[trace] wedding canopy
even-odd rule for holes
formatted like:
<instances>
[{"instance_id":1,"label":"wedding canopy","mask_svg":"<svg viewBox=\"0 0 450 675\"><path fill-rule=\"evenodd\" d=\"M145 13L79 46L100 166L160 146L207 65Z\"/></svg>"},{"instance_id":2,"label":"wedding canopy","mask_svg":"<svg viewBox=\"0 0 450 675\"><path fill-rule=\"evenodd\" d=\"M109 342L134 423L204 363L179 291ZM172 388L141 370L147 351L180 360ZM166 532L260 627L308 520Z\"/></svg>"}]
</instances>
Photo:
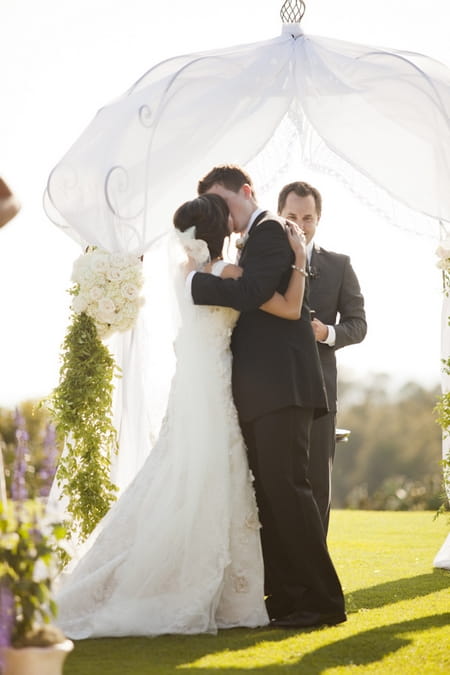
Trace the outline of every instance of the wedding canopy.
<instances>
[{"instance_id":1,"label":"wedding canopy","mask_svg":"<svg viewBox=\"0 0 450 675\"><path fill-rule=\"evenodd\" d=\"M131 250L143 254L157 237L168 229L177 200L193 196L198 179L214 165L229 162L246 165L268 147L270 139L278 133L279 152L288 158L294 135L299 136L306 160L319 145L326 150L329 170L364 176L397 201L415 211L440 221L450 221L450 69L423 55L304 35L299 24L285 24L281 35L269 41L173 58L154 66L123 95L103 108L53 171L48 182L46 201L48 214L76 238L111 251Z\"/></svg>"},{"instance_id":2,"label":"wedding canopy","mask_svg":"<svg viewBox=\"0 0 450 675\"><path fill-rule=\"evenodd\" d=\"M299 22L283 24L281 35L270 40L218 50L178 56L152 67L124 94L104 107L50 174L45 201L48 216L83 245L96 245L110 252L125 251L148 255L172 229L172 213L181 202L194 196L198 179L216 164L233 163L245 166L262 157L264 180L270 181L279 172L279 164L296 152L304 161L322 164L322 169L340 176L346 182L357 186L363 199L364 185L376 186L387 198L422 216L424 229L432 223L450 224L450 70L442 64L420 54L346 42L304 34ZM117 421L122 455L127 454L127 469L121 469L122 487L129 481L148 451L146 413L151 392L138 395L140 386L146 388L143 364L148 345L142 327L123 338L120 362L123 369L120 411Z\"/></svg>"}]
</instances>

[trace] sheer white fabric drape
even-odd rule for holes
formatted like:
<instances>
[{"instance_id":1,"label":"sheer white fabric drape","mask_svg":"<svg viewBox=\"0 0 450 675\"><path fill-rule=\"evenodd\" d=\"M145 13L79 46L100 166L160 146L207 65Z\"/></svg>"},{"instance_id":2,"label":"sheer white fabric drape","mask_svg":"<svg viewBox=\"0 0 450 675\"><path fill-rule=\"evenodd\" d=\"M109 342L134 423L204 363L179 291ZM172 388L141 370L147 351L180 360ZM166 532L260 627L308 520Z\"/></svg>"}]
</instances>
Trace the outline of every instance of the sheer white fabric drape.
<instances>
[{"instance_id":1,"label":"sheer white fabric drape","mask_svg":"<svg viewBox=\"0 0 450 675\"><path fill-rule=\"evenodd\" d=\"M176 57L153 67L122 96L103 108L50 175L46 198L56 220L77 238L109 250L128 250L142 254L170 225L170 216L178 202L193 195L198 178L214 164L232 161L245 165L262 151L286 115L293 119L300 137L308 125L334 154L408 207L443 221L450 221L450 72L447 67L422 55L353 44L325 38L302 35L298 24L284 26L283 35L268 41L209 52Z\"/></svg>"}]
</instances>

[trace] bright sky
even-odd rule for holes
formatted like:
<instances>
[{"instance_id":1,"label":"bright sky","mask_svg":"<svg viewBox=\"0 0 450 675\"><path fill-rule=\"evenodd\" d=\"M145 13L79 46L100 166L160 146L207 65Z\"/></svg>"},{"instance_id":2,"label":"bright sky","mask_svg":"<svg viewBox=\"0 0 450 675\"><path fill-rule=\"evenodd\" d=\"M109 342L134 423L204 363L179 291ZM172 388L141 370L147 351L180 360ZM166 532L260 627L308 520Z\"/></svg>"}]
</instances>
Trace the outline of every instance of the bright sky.
<instances>
[{"instance_id":1,"label":"bright sky","mask_svg":"<svg viewBox=\"0 0 450 675\"><path fill-rule=\"evenodd\" d=\"M49 173L101 106L123 92L150 67L165 58L183 53L267 39L279 35L281 0L201 0L160 2L143 0L2 0L0 9L1 41L0 172L22 201L22 213L0 232L0 292L2 315L0 338L0 405L12 405L24 399L43 396L57 384L59 348L67 325L71 265L79 253L78 246L49 222L42 209L42 195ZM321 189L324 199L324 212L317 239L324 247L350 254L366 298L369 332L364 343L340 351L339 363L362 378L373 372L389 372L396 381L417 380L427 385L438 381L441 301L440 275L435 266L435 239L415 236L381 222L329 179L310 175L286 175L286 181L307 178ZM448 0L375 0L371 3L358 0L308 0L302 29L307 33L425 53L450 65L450 44L448 38L450 6ZM261 205L275 208L275 202Z\"/></svg>"}]
</instances>

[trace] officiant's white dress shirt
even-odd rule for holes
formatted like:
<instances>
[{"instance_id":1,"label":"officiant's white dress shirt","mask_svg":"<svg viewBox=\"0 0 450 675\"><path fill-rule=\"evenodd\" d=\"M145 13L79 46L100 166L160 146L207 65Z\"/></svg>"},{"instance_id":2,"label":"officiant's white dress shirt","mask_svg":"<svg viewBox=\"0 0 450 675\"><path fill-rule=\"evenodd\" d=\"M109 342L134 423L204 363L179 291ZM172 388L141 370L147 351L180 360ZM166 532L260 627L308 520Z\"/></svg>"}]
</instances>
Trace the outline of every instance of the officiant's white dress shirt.
<instances>
[{"instance_id":1,"label":"officiant's white dress shirt","mask_svg":"<svg viewBox=\"0 0 450 675\"><path fill-rule=\"evenodd\" d=\"M320 341L322 344L326 344L331 347L335 346L336 336L336 332L334 326L330 325L327 325L328 330L328 334L326 340ZM314 245L314 240L311 240L307 245L306 249L308 265L308 269L310 267L312 252ZM310 308L313 309L315 308Z\"/></svg>"}]
</instances>

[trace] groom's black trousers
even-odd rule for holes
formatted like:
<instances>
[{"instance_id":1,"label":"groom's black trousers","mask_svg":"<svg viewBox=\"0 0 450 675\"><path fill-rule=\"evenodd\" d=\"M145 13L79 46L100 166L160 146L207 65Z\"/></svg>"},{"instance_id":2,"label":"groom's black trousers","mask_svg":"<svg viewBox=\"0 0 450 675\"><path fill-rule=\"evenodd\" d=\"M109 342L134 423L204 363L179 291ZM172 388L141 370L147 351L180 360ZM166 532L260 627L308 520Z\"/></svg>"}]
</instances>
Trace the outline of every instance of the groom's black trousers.
<instances>
[{"instance_id":1,"label":"groom's black trousers","mask_svg":"<svg viewBox=\"0 0 450 675\"><path fill-rule=\"evenodd\" d=\"M255 489L262 529L261 535L265 569L265 592L268 597L267 606L271 618L281 617L295 611L307 610L326 614L344 612L344 601L341 586L326 546L326 539L319 511L313 496L308 476L309 441L313 414L313 409L292 406L270 413L249 422L240 422L248 451L249 464L255 478Z\"/></svg>"}]
</instances>

